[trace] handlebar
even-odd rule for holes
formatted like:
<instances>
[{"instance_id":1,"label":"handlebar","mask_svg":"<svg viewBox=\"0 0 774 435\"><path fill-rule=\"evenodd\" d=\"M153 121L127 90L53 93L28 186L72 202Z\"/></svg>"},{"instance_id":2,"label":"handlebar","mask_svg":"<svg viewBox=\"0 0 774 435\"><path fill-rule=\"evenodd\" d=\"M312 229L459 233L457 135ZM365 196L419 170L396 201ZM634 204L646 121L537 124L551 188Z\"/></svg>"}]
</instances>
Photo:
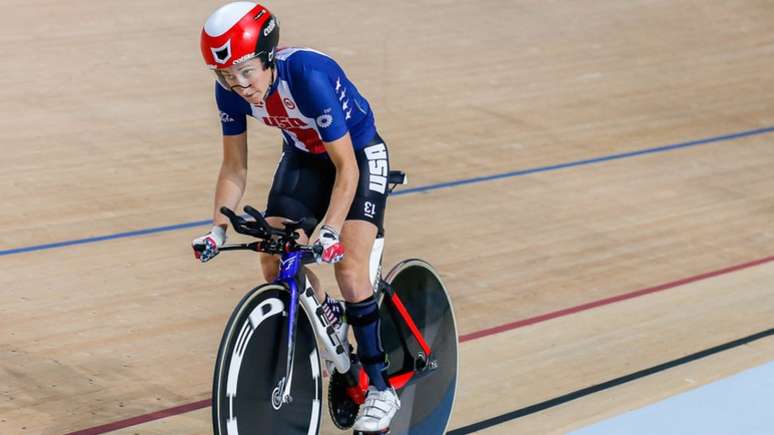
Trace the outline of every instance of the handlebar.
<instances>
[{"instance_id":1,"label":"handlebar","mask_svg":"<svg viewBox=\"0 0 774 435\"><path fill-rule=\"evenodd\" d=\"M282 223L284 228L271 227L259 211L246 204L243 211L255 220L248 220L226 207L221 207L220 211L228 218L236 232L257 238L263 239L250 243L221 246L220 251L233 250L249 250L271 254L281 254L300 251L311 254L317 259L322 253L322 246L316 245L303 245L296 242L299 237L297 230L302 229L310 232L316 227L317 221L312 218L305 218L298 221L288 220Z\"/></svg>"},{"instance_id":2,"label":"handlebar","mask_svg":"<svg viewBox=\"0 0 774 435\"><path fill-rule=\"evenodd\" d=\"M322 254L322 247L318 245L302 245L296 242L299 236L297 230L302 229L308 233L312 232L317 224L316 219L309 217L296 221L288 220L282 223L284 228L277 228L269 225L262 213L249 205L244 205L244 212L255 220L248 220L226 207L221 207L220 212L229 218L233 228L236 232L257 238L262 240L256 242L223 246L218 250L249 250L273 254L282 254L290 252L303 251L315 256L313 258L319 258ZM392 170L388 173L389 195L398 185L407 184L407 177L404 171Z\"/></svg>"}]
</instances>

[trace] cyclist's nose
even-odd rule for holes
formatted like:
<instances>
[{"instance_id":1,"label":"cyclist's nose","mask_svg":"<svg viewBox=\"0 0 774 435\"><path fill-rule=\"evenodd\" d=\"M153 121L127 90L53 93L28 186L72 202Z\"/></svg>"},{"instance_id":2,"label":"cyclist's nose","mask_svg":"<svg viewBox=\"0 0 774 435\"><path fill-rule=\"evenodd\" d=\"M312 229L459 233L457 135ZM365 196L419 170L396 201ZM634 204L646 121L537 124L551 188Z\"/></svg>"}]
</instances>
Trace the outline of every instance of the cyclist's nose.
<instances>
[{"instance_id":1,"label":"cyclist's nose","mask_svg":"<svg viewBox=\"0 0 774 435\"><path fill-rule=\"evenodd\" d=\"M230 80L232 82L232 86L240 88L248 88L251 84L249 80L241 75L241 74L236 73L238 74L234 74Z\"/></svg>"},{"instance_id":2,"label":"cyclist's nose","mask_svg":"<svg viewBox=\"0 0 774 435\"><path fill-rule=\"evenodd\" d=\"M247 84L246 86L242 87L239 88L242 95L246 97L251 97L259 92L259 89L252 84Z\"/></svg>"}]
</instances>

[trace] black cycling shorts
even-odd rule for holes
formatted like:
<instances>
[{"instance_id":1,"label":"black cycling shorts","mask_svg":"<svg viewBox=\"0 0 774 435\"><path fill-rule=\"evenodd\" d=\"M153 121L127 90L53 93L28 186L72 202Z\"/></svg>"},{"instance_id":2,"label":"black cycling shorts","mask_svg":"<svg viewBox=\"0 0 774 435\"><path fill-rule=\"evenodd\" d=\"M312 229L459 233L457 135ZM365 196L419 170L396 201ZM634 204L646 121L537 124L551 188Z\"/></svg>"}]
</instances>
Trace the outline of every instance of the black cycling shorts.
<instances>
[{"instance_id":1,"label":"black cycling shorts","mask_svg":"<svg viewBox=\"0 0 774 435\"><path fill-rule=\"evenodd\" d=\"M286 149L281 158L277 168L269 195L266 211L266 217L280 217L296 220L311 216L319 222L324 218L329 204L337 170L327 154L317 155ZM389 160L387 146L378 135L361 150L354 150L360 173L358 186L346 220L364 220L372 223L382 230L387 196L387 179L389 172Z\"/></svg>"}]
</instances>

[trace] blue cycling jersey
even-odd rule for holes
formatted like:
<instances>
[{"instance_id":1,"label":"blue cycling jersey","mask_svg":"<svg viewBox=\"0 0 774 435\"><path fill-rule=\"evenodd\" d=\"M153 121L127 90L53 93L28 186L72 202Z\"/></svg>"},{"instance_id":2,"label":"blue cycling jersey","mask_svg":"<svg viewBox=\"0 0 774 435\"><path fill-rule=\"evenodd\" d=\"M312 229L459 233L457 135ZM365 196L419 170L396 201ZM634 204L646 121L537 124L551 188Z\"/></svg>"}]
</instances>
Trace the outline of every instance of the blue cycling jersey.
<instances>
[{"instance_id":1,"label":"blue cycling jersey","mask_svg":"<svg viewBox=\"0 0 774 435\"><path fill-rule=\"evenodd\" d=\"M268 125L280 128L283 136L284 148L315 154L326 153L322 142L330 142L340 138L349 132L355 149L361 149L373 139L376 133L373 114L366 99L361 95L336 62L325 54L306 48L284 48L276 52L276 78L265 101L259 104L251 104L236 93L216 83L215 94L224 135L236 135L246 131L246 115L252 116Z\"/></svg>"}]
</instances>

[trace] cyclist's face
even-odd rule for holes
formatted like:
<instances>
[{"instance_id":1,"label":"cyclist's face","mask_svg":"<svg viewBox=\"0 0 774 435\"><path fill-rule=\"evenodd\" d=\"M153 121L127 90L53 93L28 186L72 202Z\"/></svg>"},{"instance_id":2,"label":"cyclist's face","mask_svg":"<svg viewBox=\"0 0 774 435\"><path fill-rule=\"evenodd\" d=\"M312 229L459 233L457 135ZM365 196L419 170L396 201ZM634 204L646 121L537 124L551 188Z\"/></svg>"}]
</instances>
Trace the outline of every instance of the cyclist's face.
<instances>
[{"instance_id":1,"label":"cyclist's face","mask_svg":"<svg viewBox=\"0 0 774 435\"><path fill-rule=\"evenodd\" d=\"M256 104L261 102L267 90L271 84L273 74L271 69L264 69L261 61L257 57L220 71L219 72L230 88L251 103Z\"/></svg>"}]
</instances>

